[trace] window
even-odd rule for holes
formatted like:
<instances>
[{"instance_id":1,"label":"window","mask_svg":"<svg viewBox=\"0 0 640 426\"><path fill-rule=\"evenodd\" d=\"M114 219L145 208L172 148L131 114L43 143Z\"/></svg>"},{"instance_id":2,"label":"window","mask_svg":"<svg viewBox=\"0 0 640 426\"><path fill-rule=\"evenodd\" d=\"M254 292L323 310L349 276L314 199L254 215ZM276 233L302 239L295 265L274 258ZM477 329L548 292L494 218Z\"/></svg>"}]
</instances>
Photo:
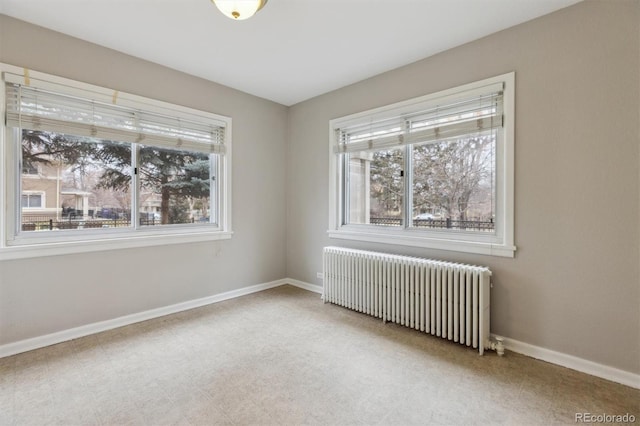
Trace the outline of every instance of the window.
<instances>
[{"instance_id":1,"label":"window","mask_svg":"<svg viewBox=\"0 0 640 426\"><path fill-rule=\"evenodd\" d=\"M0 257L11 257L12 248L21 248L18 257L25 255L25 247L47 249L55 255L55 246L85 251L88 242L96 249L230 238L230 131L231 119L203 112L39 73L28 73L3 64L5 123L1 147L5 158L2 175L7 184L1 200L8 213L4 219Z\"/></svg>"},{"instance_id":2,"label":"window","mask_svg":"<svg viewBox=\"0 0 640 426\"><path fill-rule=\"evenodd\" d=\"M512 73L331 121L330 237L513 257L515 249L513 242L513 170L514 74Z\"/></svg>"},{"instance_id":3,"label":"window","mask_svg":"<svg viewBox=\"0 0 640 426\"><path fill-rule=\"evenodd\" d=\"M42 194L28 193L23 193L21 197L21 208L38 208L42 207L42 200L43 196Z\"/></svg>"},{"instance_id":4,"label":"window","mask_svg":"<svg viewBox=\"0 0 640 426\"><path fill-rule=\"evenodd\" d=\"M38 175L38 169L36 164L30 163L25 163L27 164L23 164L23 166L22 171L23 175Z\"/></svg>"}]
</instances>

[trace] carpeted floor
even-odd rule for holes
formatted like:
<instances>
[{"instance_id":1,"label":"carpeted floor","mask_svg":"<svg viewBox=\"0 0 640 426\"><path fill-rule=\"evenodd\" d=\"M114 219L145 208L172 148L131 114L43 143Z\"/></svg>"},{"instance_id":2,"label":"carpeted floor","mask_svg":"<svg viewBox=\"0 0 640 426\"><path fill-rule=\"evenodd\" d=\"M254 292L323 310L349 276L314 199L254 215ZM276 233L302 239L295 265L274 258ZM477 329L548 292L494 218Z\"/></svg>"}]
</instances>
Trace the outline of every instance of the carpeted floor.
<instances>
[{"instance_id":1,"label":"carpeted floor","mask_svg":"<svg viewBox=\"0 0 640 426\"><path fill-rule=\"evenodd\" d=\"M640 390L634 389L512 353L500 359L492 352L480 358L476 351L425 334L321 302L319 295L284 285L274 289L94 335L0 360L0 425L104 425L325 424L329 425L490 424L575 424L575 413L622 415L630 412L640 423Z\"/></svg>"}]
</instances>

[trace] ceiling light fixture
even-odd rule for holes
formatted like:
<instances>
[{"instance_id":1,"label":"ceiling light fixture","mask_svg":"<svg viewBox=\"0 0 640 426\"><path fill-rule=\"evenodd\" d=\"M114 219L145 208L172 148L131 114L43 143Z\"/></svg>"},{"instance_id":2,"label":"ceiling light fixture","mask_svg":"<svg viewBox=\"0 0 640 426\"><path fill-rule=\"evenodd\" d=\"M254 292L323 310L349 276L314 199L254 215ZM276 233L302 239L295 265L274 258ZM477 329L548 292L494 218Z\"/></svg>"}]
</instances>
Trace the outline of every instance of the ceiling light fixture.
<instances>
[{"instance_id":1,"label":"ceiling light fixture","mask_svg":"<svg viewBox=\"0 0 640 426\"><path fill-rule=\"evenodd\" d=\"M211 0L222 13L233 20L244 20L249 18L259 11L266 4L268 0Z\"/></svg>"}]
</instances>

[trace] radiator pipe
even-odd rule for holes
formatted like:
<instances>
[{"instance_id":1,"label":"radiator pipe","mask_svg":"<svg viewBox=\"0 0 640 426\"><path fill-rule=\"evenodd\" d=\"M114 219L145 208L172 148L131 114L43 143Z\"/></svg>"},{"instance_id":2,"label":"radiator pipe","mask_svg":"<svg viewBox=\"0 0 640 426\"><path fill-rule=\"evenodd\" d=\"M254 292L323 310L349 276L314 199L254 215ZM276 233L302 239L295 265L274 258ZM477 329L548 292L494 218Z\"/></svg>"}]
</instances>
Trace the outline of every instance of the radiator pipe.
<instances>
[{"instance_id":1,"label":"radiator pipe","mask_svg":"<svg viewBox=\"0 0 640 426\"><path fill-rule=\"evenodd\" d=\"M494 336L495 342L490 340L488 341L486 345L485 344L486 349L495 350L498 356L504 356L505 351L504 344L504 338L499 336Z\"/></svg>"}]
</instances>

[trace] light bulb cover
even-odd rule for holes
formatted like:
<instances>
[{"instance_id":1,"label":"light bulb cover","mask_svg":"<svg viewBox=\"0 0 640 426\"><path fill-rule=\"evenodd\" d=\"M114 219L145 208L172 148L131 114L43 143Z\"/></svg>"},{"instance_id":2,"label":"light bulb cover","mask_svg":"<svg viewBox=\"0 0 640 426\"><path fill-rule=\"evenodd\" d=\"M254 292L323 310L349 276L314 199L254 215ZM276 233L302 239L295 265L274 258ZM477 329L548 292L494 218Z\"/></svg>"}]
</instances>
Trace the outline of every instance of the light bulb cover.
<instances>
[{"instance_id":1,"label":"light bulb cover","mask_svg":"<svg viewBox=\"0 0 640 426\"><path fill-rule=\"evenodd\" d=\"M211 0L224 15L234 20L244 20L249 18L261 9L266 4L268 0Z\"/></svg>"}]
</instances>

